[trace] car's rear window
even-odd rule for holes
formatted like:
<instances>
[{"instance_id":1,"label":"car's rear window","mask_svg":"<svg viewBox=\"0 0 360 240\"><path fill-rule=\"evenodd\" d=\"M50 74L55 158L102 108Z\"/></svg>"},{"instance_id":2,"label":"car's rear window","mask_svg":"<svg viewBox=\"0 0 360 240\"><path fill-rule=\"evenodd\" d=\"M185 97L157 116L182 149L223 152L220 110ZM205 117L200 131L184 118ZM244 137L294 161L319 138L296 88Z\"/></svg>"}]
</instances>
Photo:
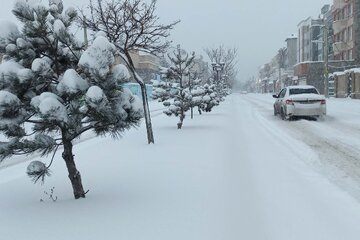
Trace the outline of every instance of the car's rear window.
<instances>
[{"instance_id":1,"label":"car's rear window","mask_svg":"<svg viewBox=\"0 0 360 240\"><path fill-rule=\"evenodd\" d=\"M318 94L318 91L314 88L292 88L291 90L290 88L289 95L304 94Z\"/></svg>"}]
</instances>

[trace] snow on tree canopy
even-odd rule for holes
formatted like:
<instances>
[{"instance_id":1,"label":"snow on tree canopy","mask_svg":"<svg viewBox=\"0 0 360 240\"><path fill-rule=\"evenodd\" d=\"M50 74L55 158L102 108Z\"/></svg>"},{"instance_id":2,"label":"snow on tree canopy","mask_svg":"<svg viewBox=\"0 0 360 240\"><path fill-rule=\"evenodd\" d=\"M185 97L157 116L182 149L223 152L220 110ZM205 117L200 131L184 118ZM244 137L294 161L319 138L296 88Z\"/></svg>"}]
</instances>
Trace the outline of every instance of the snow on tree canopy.
<instances>
[{"instance_id":1,"label":"snow on tree canopy","mask_svg":"<svg viewBox=\"0 0 360 240\"><path fill-rule=\"evenodd\" d=\"M82 78L81 77L74 69L68 69L66 71L57 87L58 92L61 94L66 93L70 94L79 92L80 91L84 91L88 89L89 85L87 81Z\"/></svg>"},{"instance_id":2,"label":"snow on tree canopy","mask_svg":"<svg viewBox=\"0 0 360 240\"><path fill-rule=\"evenodd\" d=\"M41 74L45 74L52 69L49 63L46 59L42 58L36 58L32 63L31 69L35 72Z\"/></svg>"},{"instance_id":3,"label":"snow on tree canopy","mask_svg":"<svg viewBox=\"0 0 360 240\"><path fill-rule=\"evenodd\" d=\"M90 106L94 108L99 107L103 103L106 98L103 91L100 87L96 86L91 86L88 90L86 94L86 101Z\"/></svg>"},{"instance_id":4,"label":"snow on tree canopy","mask_svg":"<svg viewBox=\"0 0 360 240\"><path fill-rule=\"evenodd\" d=\"M8 42L7 39L12 36L16 36L20 35L20 33L16 25L16 24L13 23L8 21L0 21L0 48L4 48Z\"/></svg>"},{"instance_id":5,"label":"snow on tree canopy","mask_svg":"<svg viewBox=\"0 0 360 240\"><path fill-rule=\"evenodd\" d=\"M61 13L63 9L63 5L62 0L49 0L49 5L51 10L56 12L60 12Z\"/></svg>"},{"instance_id":6,"label":"snow on tree canopy","mask_svg":"<svg viewBox=\"0 0 360 240\"><path fill-rule=\"evenodd\" d=\"M44 115L48 117L48 119L55 120L62 122L67 122L68 120L68 118L65 106L58 101L57 99L53 98L45 98L44 100L40 102L39 109L42 115Z\"/></svg>"},{"instance_id":7,"label":"snow on tree canopy","mask_svg":"<svg viewBox=\"0 0 360 240\"><path fill-rule=\"evenodd\" d=\"M38 180L42 179L40 180L43 182L44 182L45 176L51 176L50 171L43 162L39 161L32 161L28 166L26 172L29 177L31 177L35 184Z\"/></svg>"},{"instance_id":8,"label":"snow on tree canopy","mask_svg":"<svg viewBox=\"0 0 360 240\"><path fill-rule=\"evenodd\" d=\"M64 24L60 19L56 19L54 22L53 27L54 25L54 33L59 36L64 32L66 31L66 28Z\"/></svg>"},{"instance_id":9,"label":"snow on tree canopy","mask_svg":"<svg viewBox=\"0 0 360 240\"><path fill-rule=\"evenodd\" d=\"M12 80L12 76L16 76L19 70L23 69L23 66L16 62L12 61L7 61L0 64L0 80L6 81L11 80Z\"/></svg>"},{"instance_id":10,"label":"snow on tree canopy","mask_svg":"<svg viewBox=\"0 0 360 240\"><path fill-rule=\"evenodd\" d=\"M46 7L41 3L41 0L17 0L15 1L14 10L21 10L21 8L30 9L42 8Z\"/></svg>"},{"instance_id":11,"label":"snow on tree canopy","mask_svg":"<svg viewBox=\"0 0 360 240\"><path fill-rule=\"evenodd\" d=\"M3 90L1 90L0 93L0 105L9 104L14 102L18 104L20 104L21 103L17 96L7 91Z\"/></svg>"},{"instance_id":12,"label":"snow on tree canopy","mask_svg":"<svg viewBox=\"0 0 360 240\"><path fill-rule=\"evenodd\" d=\"M19 49L26 48L29 46L29 43L24 40L23 38L17 38L16 41L16 45Z\"/></svg>"},{"instance_id":13,"label":"snow on tree canopy","mask_svg":"<svg viewBox=\"0 0 360 240\"><path fill-rule=\"evenodd\" d=\"M98 37L106 37L107 36L105 32L101 31L98 31L95 35L95 39Z\"/></svg>"},{"instance_id":14,"label":"snow on tree canopy","mask_svg":"<svg viewBox=\"0 0 360 240\"><path fill-rule=\"evenodd\" d=\"M129 80L131 76L126 66L122 64L116 64L112 69L114 79L119 80L117 81L125 80Z\"/></svg>"},{"instance_id":15,"label":"snow on tree canopy","mask_svg":"<svg viewBox=\"0 0 360 240\"><path fill-rule=\"evenodd\" d=\"M5 47L6 53L12 53L16 51L17 51L17 46L14 44L9 44Z\"/></svg>"},{"instance_id":16,"label":"snow on tree canopy","mask_svg":"<svg viewBox=\"0 0 360 240\"><path fill-rule=\"evenodd\" d=\"M114 45L109 42L107 38L102 36L98 36L94 41L92 45L83 53L79 61L79 65L84 68L88 70L93 76L100 76L101 78L105 78L114 62L115 61L114 54L116 50Z\"/></svg>"},{"instance_id":17,"label":"snow on tree canopy","mask_svg":"<svg viewBox=\"0 0 360 240\"><path fill-rule=\"evenodd\" d=\"M32 175L40 173L46 170L46 166L43 162L39 161L32 161L28 166L26 171L28 175Z\"/></svg>"},{"instance_id":18,"label":"snow on tree canopy","mask_svg":"<svg viewBox=\"0 0 360 240\"><path fill-rule=\"evenodd\" d=\"M21 102L17 96L7 91L1 89L0 94L0 125L3 127L9 125L16 124L17 121L13 121L18 117L19 117L19 110L21 107Z\"/></svg>"},{"instance_id":19,"label":"snow on tree canopy","mask_svg":"<svg viewBox=\"0 0 360 240\"><path fill-rule=\"evenodd\" d=\"M34 76L33 72L29 69L25 68L24 69L20 69L17 73L17 77L19 78L20 83L23 83L32 79Z\"/></svg>"},{"instance_id":20,"label":"snow on tree canopy","mask_svg":"<svg viewBox=\"0 0 360 240\"><path fill-rule=\"evenodd\" d=\"M50 92L45 92L38 96L34 97L31 101L31 105L35 108L39 110L41 114L45 116L49 119L52 120L56 120L62 122L67 122L68 118L66 109L64 105L59 101L59 97L57 95Z\"/></svg>"},{"instance_id":21,"label":"snow on tree canopy","mask_svg":"<svg viewBox=\"0 0 360 240\"><path fill-rule=\"evenodd\" d=\"M142 102L139 98L138 96L131 94L133 93L129 90L131 89L124 88L122 92L123 93L122 96L124 101L123 107L124 109L128 109L132 108L135 112L139 112L143 113L143 107Z\"/></svg>"}]
</instances>

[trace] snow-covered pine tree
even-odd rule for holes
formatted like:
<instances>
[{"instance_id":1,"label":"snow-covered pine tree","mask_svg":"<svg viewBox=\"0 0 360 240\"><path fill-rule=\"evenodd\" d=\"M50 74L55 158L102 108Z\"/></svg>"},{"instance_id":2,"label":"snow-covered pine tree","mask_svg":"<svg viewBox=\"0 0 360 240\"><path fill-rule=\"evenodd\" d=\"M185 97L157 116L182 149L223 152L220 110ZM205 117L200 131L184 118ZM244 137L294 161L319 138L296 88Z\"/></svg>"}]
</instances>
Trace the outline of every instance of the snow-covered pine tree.
<instances>
[{"instance_id":1,"label":"snow-covered pine tree","mask_svg":"<svg viewBox=\"0 0 360 240\"><path fill-rule=\"evenodd\" d=\"M204 86L201 85L201 79L195 79L193 82L190 92L192 97L191 102L191 108L197 108L199 114L202 114L202 106L204 105L204 101L203 96L204 98L205 94Z\"/></svg>"},{"instance_id":2,"label":"snow-covered pine tree","mask_svg":"<svg viewBox=\"0 0 360 240\"><path fill-rule=\"evenodd\" d=\"M165 78L164 79L162 80L152 80L152 84L153 88L152 93L152 97L154 100L158 100L158 102L163 102L172 98L173 81L170 81ZM166 72L167 74L168 69L164 67L162 67L160 73L165 77L166 77Z\"/></svg>"},{"instance_id":3,"label":"snow-covered pine tree","mask_svg":"<svg viewBox=\"0 0 360 240\"><path fill-rule=\"evenodd\" d=\"M0 41L5 46L0 49L4 55L0 68L0 131L7 137L8 141L0 143L0 161L13 155L28 154L39 152L44 156L57 151L59 145L63 147L62 155L67 167L75 199L84 198L86 193L83 188L80 174L75 165L73 150L73 141L86 131L92 130L98 135L110 134L114 137L119 137L123 131L138 124L143 114L141 102L128 91L120 86L131 77L124 65L115 65L114 56L116 49L105 37L100 34L86 51L71 33L70 28L77 17L77 11L71 7L64 11L62 0L49 0L49 5L45 6L39 1L16 0L13 12L23 25L22 32L12 33L9 37ZM29 175L37 179L44 177L48 172L48 167L38 161L30 164L27 170Z\"/></svg>"},{"instance_id":4,"label":"snow-covered pine tree","mask_svg":"<svg viewBox=\"0 0 360 240\"><path fill-rule=\"evenodd\" d=\"M204 92L203 93L202 101L200 107L200 109L206 112L211 112L211 111L214 106L218 106L220 103L221 99L218 95L216 89L216 85L214 84L208 85L210 84L205 84L202 88Z\"/></svg>"},{"instance_id":5,"label":"snow-covered pine tree","mask_svg":"<svg viewBox=\"0 0 360 240\"><path fill-rule=\"evenodd\" d=\"M167 70L165 76L166 80L172 84L172 86L176 86L176 91L170 91L170 98L173 101L165 101L163 105L168 108L163 112L169 116L175 115L175 116L179 117L179 121L177 124L178 129L182 128L184 117L185 119L185 113L190 109L191 105L191 100L192 98L189 89L189 83L186 79L186 76L191 68L194 60L195 54L194 52L190 55L179 47L173 53L171 56L169 53L168 57L170 61L170 66Z\"/></svg>"}]
</instances>

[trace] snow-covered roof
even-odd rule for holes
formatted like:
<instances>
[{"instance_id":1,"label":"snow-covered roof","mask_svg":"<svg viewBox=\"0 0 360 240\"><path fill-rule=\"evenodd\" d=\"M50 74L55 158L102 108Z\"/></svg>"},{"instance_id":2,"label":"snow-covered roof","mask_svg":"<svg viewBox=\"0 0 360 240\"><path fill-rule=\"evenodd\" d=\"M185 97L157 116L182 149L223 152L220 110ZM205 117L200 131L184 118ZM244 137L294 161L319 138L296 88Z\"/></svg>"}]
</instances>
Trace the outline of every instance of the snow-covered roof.
<instances>
[{"instance_id":1,"label":"snow-covered roof","mask_svg":"<svg viewBox=\"0 0 360 240\"><path fill-rule=\"evenodd\" d=\"M314 86L310 85L294 85L292 86L288 86L289 89L300 89L298 88L307 89L314 88Z\"/></svg>"},{"instance_id":2,"label":"snow-covered roof","mask_svg":"<svg viewBox=\"0 0 360 240\"><path fill-rule=\"evenodd\" d=\"M333 75L340 76L347 74L344 72L334 72Z\"/></svg>"}]
</instances>

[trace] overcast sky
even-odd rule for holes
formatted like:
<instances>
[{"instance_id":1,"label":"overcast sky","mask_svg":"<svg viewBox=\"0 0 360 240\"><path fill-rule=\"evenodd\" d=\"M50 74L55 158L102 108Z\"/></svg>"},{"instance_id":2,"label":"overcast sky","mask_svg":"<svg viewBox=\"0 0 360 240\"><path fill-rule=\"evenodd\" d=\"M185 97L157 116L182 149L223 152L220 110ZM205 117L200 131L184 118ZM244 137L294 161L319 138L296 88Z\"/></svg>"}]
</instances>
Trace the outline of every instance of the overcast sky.
<instances>
[{"instance_id":1,"label":"overcast sky","mask_svg":"<svg viewBox=\"0 0 360 240\"><path fill-rule=\"evenodd\" d=\"M181 21L172 32L172 38L174 45L179 44L187 50L194 51L198 54L204 54L202 50L207 47L209 48L216 47L222 44L229 47L237 47L239 52L239 80L245 81L252 76L257 76L257 71L258 67L271 60L272 57L276 55L278 49L286 45L284 39L297 31L297 24L302 20L310 16L317 17L320 13L321 7L325 4L331 4L333 0L216 0L158 0L157 7L158 14L162 23L168 23L179 19ZM11 13L11 10L15 0L1 1L0 15L0 19L15 20ZM63 0L65 7L70 6L80 7L85 6L88 0Z\"/></svg>"}]
</instances>

